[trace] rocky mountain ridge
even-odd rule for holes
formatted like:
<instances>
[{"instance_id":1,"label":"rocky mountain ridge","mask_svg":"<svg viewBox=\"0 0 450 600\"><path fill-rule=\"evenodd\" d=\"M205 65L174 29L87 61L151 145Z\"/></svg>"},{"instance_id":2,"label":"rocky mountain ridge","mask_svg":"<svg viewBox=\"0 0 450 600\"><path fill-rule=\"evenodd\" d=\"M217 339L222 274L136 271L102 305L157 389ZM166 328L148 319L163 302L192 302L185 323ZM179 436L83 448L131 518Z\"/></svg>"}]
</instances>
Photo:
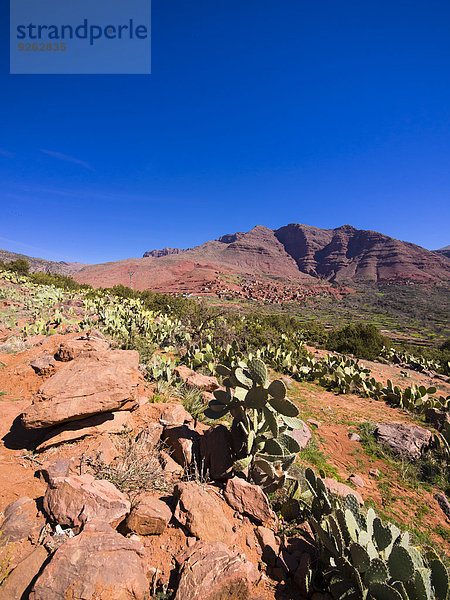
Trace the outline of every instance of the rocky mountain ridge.
<instances>
[{"instance_id":1,"label":"rocky mountain ridge","mask_svg":"<svg viewBox=\"0 0 450 600\"><path fill-rule=\"evenodd\" d=\"M29 263L31 272L36 272L38 271L47 273L65 275L70 276L87 265L79 262L53 261L49 261L44 259L32 257L26 255L15 253L5 250L0 249L0 261L7 263L20 259L24 259Z\"/></svg>"}]
</instances>

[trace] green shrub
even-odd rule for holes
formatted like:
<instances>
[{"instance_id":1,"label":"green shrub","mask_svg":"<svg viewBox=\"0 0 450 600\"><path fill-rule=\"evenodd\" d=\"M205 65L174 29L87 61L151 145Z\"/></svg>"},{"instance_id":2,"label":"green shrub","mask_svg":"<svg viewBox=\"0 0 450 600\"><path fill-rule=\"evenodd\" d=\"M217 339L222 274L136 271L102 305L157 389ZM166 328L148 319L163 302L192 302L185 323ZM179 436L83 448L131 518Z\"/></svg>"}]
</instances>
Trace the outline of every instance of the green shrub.
<instances>
[{"instance_id":1,"label":"green shrub","mask_svg":"<svg viewBox=\"0 0 450 600\"><path fill-rule=\"evenodd\" d=\"M326 347L329 350L335 351L346 354L352 354L357 357L368 360L374 360L379 356L383 348L389 346L389 340L383 336L381 334L374 325L366 325L362 323L356 323L345 327L341 329L331 331L328 335Z\"/></svg>"}]
</instances>

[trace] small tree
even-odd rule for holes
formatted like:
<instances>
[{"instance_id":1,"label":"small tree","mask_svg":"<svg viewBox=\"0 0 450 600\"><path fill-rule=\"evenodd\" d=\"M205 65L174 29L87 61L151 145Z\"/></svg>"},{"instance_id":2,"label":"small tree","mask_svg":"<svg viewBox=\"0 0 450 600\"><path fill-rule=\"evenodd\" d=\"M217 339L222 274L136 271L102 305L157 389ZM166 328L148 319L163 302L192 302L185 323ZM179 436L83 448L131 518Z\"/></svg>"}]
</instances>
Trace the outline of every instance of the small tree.
<instances>
[{"instance_id":1,"label":"small tree","mask_svg":"<svg viewBox=\"0 0 450 600\"><path fill-rule=\"evenodd\" d=\"M28 262L24 259L17 259L15 260L10 262L7 266L10 270L15 272L19 274L20 275L26 275L28 274L30 270L30 266Z\"/></svg>"},{"instance_id":2,"label":"small tree","mask_svg":"<svg viewBox=\"0 0 450 600\"><path fill-rule=\"evenodd\" d=\"M362 323L358 323L349 325L341 329L331 331L328 335L326 346L328 350L335 351L346 354L352 354L356 357L369 360L373 360L379 356L383 347L389 345L389 340L383 336L374 325L366 325Z\"/></svg>"}]
</instances>

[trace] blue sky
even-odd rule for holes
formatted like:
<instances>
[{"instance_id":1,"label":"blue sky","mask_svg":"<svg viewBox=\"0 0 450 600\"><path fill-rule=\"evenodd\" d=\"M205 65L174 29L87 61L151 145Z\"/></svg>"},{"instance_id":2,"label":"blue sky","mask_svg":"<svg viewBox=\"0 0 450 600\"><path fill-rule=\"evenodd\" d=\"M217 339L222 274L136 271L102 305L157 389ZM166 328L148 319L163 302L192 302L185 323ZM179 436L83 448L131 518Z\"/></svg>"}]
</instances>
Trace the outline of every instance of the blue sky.
<instances>
[{"instance_id":1,"label":"blue sky","mask_svg":"<svg viewBox=\"0 0 450 600\"><path fill-rule=\"evenodd\" d=\"M356 227L374 230L433 249L449 244L450 201L450 3L436 0L244 0L152 0L152 75L105 76L9 75L9 29L6 2L1 7L0 100L0 248L55 260L77 260L94 263L141 255L145 250L167 246L190 247L232 231L248 230L258 223L273 229L293 221L330 229L349 222Z\"/></svg>"}]
</instances>

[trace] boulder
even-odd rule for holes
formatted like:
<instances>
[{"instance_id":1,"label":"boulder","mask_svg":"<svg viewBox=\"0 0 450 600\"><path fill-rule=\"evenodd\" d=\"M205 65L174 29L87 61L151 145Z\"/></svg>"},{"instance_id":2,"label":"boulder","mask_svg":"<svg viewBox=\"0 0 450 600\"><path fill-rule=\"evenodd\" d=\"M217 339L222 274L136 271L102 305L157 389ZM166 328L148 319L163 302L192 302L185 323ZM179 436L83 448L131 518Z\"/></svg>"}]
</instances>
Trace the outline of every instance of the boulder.
<instances>
[{"instance_id":1,"label":"boulder","mask_svg":"<svg viewBox=\"0 0 450 600\"><path fill-rule=\"evenodd\" d=\"M312 439L312 435L310 430L306 424L302 421L302 427L298 429L295 429L288 434L295 439L298 443L300 445L300 449L305 449Z\"/></svg>"},{"instance_id":2,"label":"boulder","mask_svg":"<svg viewBox=\"0 0 450 600\"><path fill-rule=\"evenodd\" d=\"M258 523L265 524L270 524L275 522L276 518L275 514L271 509L266 495L260 487L250 483L239 477L234 477L227 481L224 495L228 503L231 507L239 512L248 516Z\"/></svg>"},{"instance_id":3,"label":"boulder","mask_svg":"<svg viewBox=\"0 0 450 600\"><path fill-rule=\"evenodd\" d=\"M349 481L354 485L357 487L364 487L365 485L365 483L363 479L360 475L356 474L351 474L349 477Z\"/></svg>"},{"instance_id":4,"label":"boulder","mask_svg":"<svg viewBox=\"0 0 450 600\"><path fill-rule=\"evenodd\" d=\"M77 421L73 421L64 424L51 430L46 438L37 446L36 450L40 452L57 445L70 442L90 436L105 434L117 434L134 428L134 423L130 412L126 411L118 411L120 412L98 414L88 418Z\"/></svg>"},{"instance_id":5,"label":"boulder","mask_svg":"<svg viewBox=\"0 0 450 600\"><path fill-rule=\"evenodd\" d=\"M61 344L55 355L55 357L58 361L67 362L86 355L90 355L92 353L106 351L109 349L109 343L104 339L94 337L91 339L82 338L66 340Z\"/></svg>"},{"instance_id":6,"label":"boulder","mask_svg":"<svg viewBox=\"0 0 450 600\"><path fill-rule=\"evenodd\" d=\"M88 474L73 476L53 478L48 485L43 502L44 511L58 524L78 530L87 522L91 520L101 520L115 527L121 523L130 511L131 505L126 495L121 492L110 482L106 480L97 480Z\"/></svg>"},{"instance_id":7,"label":"boulder","mask_svg":"<svg viewBox=\"0 0 450 600\"><path fill-rule=\"evenodd\" d=\"M270 566L275 567L280 550L280 543L275 536L274 532L270 529L264 526L260 526L255 529L256 536L262 551L262 560Z\"/></svg>"},{"instance_id":8,"label":"boulder","mask_svg":"<svg viewBox=\"0 0 450 600\"><path fill-rule=\"evenodd\" d=\"M45 562L48 558L48 553L44 546L39 545L25 558L19 563L9 575L5 582L0 587L0 600L20 600L24 595L27 589L41 570Z\"/></svg>"},{"instance_id":9,"label":"boulder","mask_svg":"<svg viewBox=\"0 0 450 600\"><path fill-rule=\"evenodd\" d=\"M172 511L166 503L155 497L149 494L144 494L139 496L137 505L133 508L126 521L126 524L129 530L140 535L159 535L163 533L172 516Z\"/></svg>"},{"instance_id":10,"label":"boulder","mask_svg":"<svg viewBox=\"0 0 450 600\"><path fill-rule=\"evenodd\" d=\"M233 461L231 454L231 435L228 429L223 425L219 424L208 429L200 438L200 453L202 464L205 470L209 471L211 479L216 480L225 480L231 476Z\"/></svg>"},{"instance_id":11,"label":"boulder","mask_svg":"<svg viewBox=\"0 0 450 600\"><path fill-rule=\"evenodd\" d=\"M147 447L151 450L160 442L164 427L158 423L150 423L137 435L137 441Z\"/></svg>"},{"instance_id":12,"label":"boulder","mask_svg":"<svg viewBox=\"0 0 450 600\"><path fill-rule=\"evenodd\" d=\"M182 365L175 368L175 372L182 381L189 387L194 387L207 392L213 392L219 388L218 381L216 377L208 376L203 375L194 371L183 365Z\"/></svg>"},{"instance_id":13,"label":"boulder","mask_svg":"<svg viewBox=\"0 0 450 600\"><path fill-rule=\"evenodd\" d=\"M22 422L26 429L37 429L50 427L61 423L83 419L101 413L120 410L131 405L136 406L137 387L140 377L138 369L139 355L136 351L119 351L99 352L90 358L80 358L72 361L59 370L56 374L41 385L33 402L22 415Z\"/></svg>"},{"instance_id":14,"label":"boulder","mask_svg":"<svg viewBox=\"0 0 450 600\"><path fill-rule=\"evenodd\" d=\"M173 459L179 464L184 467L190 465L195 461L199 465L199 445L200 435L193 429L186 425L170 427L164 428L163 439L167 446Z\"/></svg>"},{"instance_id":15,"label":"boulder","mask_svg":"<svg viewBox=\"0 0 450 600\"><path fill-rule=\"evenodd\" d=\"M46 483L53 485L53 481L58 478L65 477L72 475L80 475L80 461L78 461L74 457L70 458L57 459L45 463L40 470L40 474Z\"/></svg>"},{"instance_id":16,"label":"boulder","mask_svg":"<svg viewBox=\"0 0 450 600\"><path fill-rule=\"evenodd\" d=\"M171 404L164 408L160 418L160 423L165 426L179 426L190 423L193 423L194 421L193 417L184 408L181 404Z\"/></svg>"},{"instance_id":17,"label":"boulder","mask_svg":"<svg viewBox=\"0 0 450 600\"><path fill-rule=\"evenodd\" d=\"M395 454L405 456L411 459L417 459L429 446L432 440L432 434L429 430L419 426L400 423L381 423L376 426L374 434L379 443L388 445Z\"/></svg>"},{"instance_id":18,"label":"boulder","mask_svg":"<svg viewBox=\"0 0 450 600\"><path fill-rule=\"evenodd\" d=\"M172 475L180 475L184 472L184 468L180 465L166 452L162 451L160 454L160 463L162 468L165 473Z\"/></svg>"},{"instance_id":19,"label":"boulder","mask_svg":"<svg viewBox=\"0 0 450 600\"><path fill-rule=\"evenodd\" d=\"M41 376L50 376L54 374L56 369L56 363L54 359L51 355L45 354L30 362L30 365L37 374Z\"/></svg>"},{"instance_id":20,"label":"boulder","mask_svg":"<svg viewBox=\"0 0 450 600\"><path fill-rule=\"evenodd\" d=\"M174 494L177 498L177 503L174 515L178 522L187 529L190 534L204 541L221 541L227 544L231 543L233 535L232 526L224 514L223 507L221 501L215 496L213 490L209 491L204 487L194 482L183 482L175 485Z\"/></svg>"},{"instance_id":21,"label":"boulder","mask_svg":"<svg viewBox=\"0 0 450 600\"><path fill-rule=\"evenodd\" d=\"M335 494L343 498L350 494L354 495L362 506L364 502L361 496L358 492L347 485L340 482L332 478L325 478L323 480L326 487L330 493Z\"/></svg>"},{"instance_id":22,"label":"boulder","mask_svg":"<svg viewBox=\"0 0 450 600\"><path fill-rule=\"evenodd\" d=\"M434 408L426 408L425 415L427 422L431 423L433 427L435 427L438 431L442 431L446 423L450 423L450 412L447 410L441 410Z\"/></svg>"},{"instance_id":23,"label":"boulder","mask_svg":"<svg viewBox=\"0 0 450 600\"><path fill-rule=\"evenodd\" d=\"M21 497L8 505L4 511L5 518L0 528L3 537L7 538L11 542L16 542L25 539L29 539L36 541L42 528L45 526L45 519L37 516L38 512L35 501L27 497Z\"/></svg>"},{"instance_id":24,"label":"boulder","mask_svg":"<svg viewBox=\"0 0 450 600\"><path fill-rule=\"evenodd\" d=\"M128 539L114 531L110 526L103 522L93 521L86 525L80 535L66 541L56 552L35 583L29 596L29 600L64 600L70 598L74 599L93 600L144 600L148 597L148 582L145 575L145 550L141 543L134 539Z\"/></svg>"},{"instance_id":25,"label":"boulder","mask_svg":"<svg viewBox=\"0 0 450 600\"><path fill-rule=\"evenodd\" d=\"M252 584L256 582L259 574L254 565L233 553L221 542L210 543L198 542L177 557L177 561L180 566L180 577L175 600L223 600L227 599L240 600L249 600Z\"/></svg>"}]
</instances>

